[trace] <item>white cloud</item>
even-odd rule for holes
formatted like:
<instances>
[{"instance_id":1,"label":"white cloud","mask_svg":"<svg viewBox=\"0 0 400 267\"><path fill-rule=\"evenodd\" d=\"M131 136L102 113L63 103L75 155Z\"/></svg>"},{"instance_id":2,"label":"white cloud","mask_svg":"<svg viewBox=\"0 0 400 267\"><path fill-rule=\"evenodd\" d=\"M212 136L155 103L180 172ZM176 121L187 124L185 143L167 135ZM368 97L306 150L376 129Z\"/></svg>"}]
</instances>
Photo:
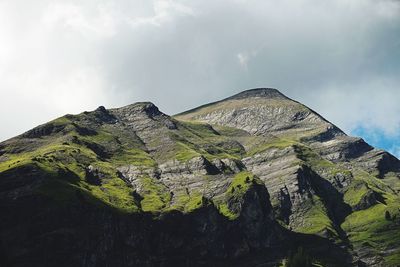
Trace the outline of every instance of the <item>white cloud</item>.
<instances>
[{"instance_id":1,"label":"white cloud","mask_svg":"<svg viewBox=\"0 0 400 267\"><path fill-rule=\"evenodd\" d=\"M154 102L164 111L171 114L230 95L246 88L266 86L279 88L289 96L307 104L348 132L359 126L380 128L389 135L399 132L400 124L398 99L400 99L400 59L400 5L398 1L384 0L343 0L325 1L311 0L283 1L261 0L235 1L153 0L87 0L40 0L36 1L2 0L0 4L0 95L2 101L0 112L8 116L0 116L0 140L13 136L59 115L92 109L99 105L113 107L137 101L149 100Z\"/></svg>"},{"instance_id":2,"label":"white cloud","mask_svg":"<svg viewBox=\"0 0 400 267\"><path fill-rule=\"evenodd\" d=\"M244 51L245 52L241 52L236 55L239 63L242 68L247 71L248 69L248 65L251 58L256 56L257 54L257 52L255 51L250 52Z\"/></svg>"},{"instance_id":3,"label":"white cloud","mask_svg":"<svg viewBox=\"0 0 400 267\"><path fill-rule=\"evenodd\" d=\"M44 27L48 27L55 30L74 31L81 33L83 35L88 35L100 37L112 37L115 33L117 25L116 24L117 19L116 14L112 14L112 6L101 4L95 7L96 11L95 15L87 16L83 7L75 3L66 3L52 2L43 12L42 20Z\"/></svg>"},{"instance_id":4,"label":"white cloud","mask_svg":"<svg viewBox=\"0 0 400 267\"><path fill-rule=\"evenodd\" d=\"M193 10L189 7L182 4L178 2L170 0L159 0L153 2L153 10L154 14L150 16L144 17L135 17L131 19L127 19L131 26L135 27L148 24L159 27L166 23L170 22L172 20L177 16L193 16L194 14Z\"/></svg>"},{"instance_id":5,"label":"white cloud","mask_svg":"<svg viewBox=\"0 0 400 267\"><path fill-rule=\"evenodd\" d=\"M247 54L243 53L238 53L237 56L239 63L246 71L247 69L247 65L249 60L249 56Z\"/></svg>"}]
</instances>

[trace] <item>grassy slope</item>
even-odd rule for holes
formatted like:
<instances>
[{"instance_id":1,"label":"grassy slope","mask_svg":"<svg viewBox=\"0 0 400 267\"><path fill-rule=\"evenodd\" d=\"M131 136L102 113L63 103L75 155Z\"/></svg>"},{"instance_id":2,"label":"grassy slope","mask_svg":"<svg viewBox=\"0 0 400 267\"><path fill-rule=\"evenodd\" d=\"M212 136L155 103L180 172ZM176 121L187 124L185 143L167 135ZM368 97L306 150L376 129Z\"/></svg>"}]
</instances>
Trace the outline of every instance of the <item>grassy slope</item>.
<instances>
[{"instance_id":1,"label":"grassy slope","mask_svg":"<svg viewBox=\"0 0 400 267\"><path fill-rule=\"evenodd\" d=\"M195 193L189 196L182 195L175 206L170 206L171 196L167 188L157 180L149 177L140 177L142 199L139 203L134 199L132 187L118 177L117 167L121 166L132 165L142 168L155 167L157 164L138 138L105 124L97 125L91 125L83 135L81 130L88 126L86 122L92 120L92 113L59 118L45 125L60 126L60 131L42 136L32 138L20 137L10 141L2 149L2 155L0 159L0 172L5 172L29 165L33 165L44 173L48 174L36 193L48 196L54 200L65 203L76 198L76 192L80 192L94 203L103 206L109 206L123 212L135 212L142 211L157 212L177 209L187 212L194 210L203 204L201 193ZM218 133L206 124L190 123L180 123L178 131L170 132L171 136L176 143L171 158L184 162L199 156L203 156L210 160L217 158L239 158L242 152L241 147L229 147L225 149L220 146L229 139ZM101 184L91 184L85 177L85 170L90 165L100 170L102 176ZM23 151L16 151L14 147L23 147Z\"/></svg>"},{"instance_id":2,"label":"grassy slope","mask_svg":"<svg viewBox=\"0 0 400 267\"><path fill-rule=\"evenodd\" d=\"M232 181L226 191L221 197L221 198L216 201L221 214L232 220L236 219L240 214L242 201L245 194L251 187L254 184L262 184L262 181L250 172L244 171L237 174L233 177Z\"/></svg>"}]
</instances>

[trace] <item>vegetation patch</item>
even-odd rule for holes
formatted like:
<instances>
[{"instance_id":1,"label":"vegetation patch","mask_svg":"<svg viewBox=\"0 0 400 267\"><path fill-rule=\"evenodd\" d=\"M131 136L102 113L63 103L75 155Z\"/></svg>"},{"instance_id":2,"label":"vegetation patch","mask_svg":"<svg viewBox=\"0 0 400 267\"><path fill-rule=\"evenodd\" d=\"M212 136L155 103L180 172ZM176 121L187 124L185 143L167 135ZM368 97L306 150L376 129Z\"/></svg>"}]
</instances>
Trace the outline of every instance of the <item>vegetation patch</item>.
<instances>
[{"instance_id":1,"label":"vegetation patch","mask_svg":"<svg viewBox=\"0 0 400 267\"><path fill-rule=\"evenodd\" d=\"M301 144L298 144L294 146L294 147L298 157L305 162L311 167L314 169L318 170L323 169L332 169L333 172L335 172L336 166L335 164L325 159L324 159L317 153L310 148L306 146Z\"/></svg>"},{"instance_id":2,"label":"vegetation patch","mask_svg":"<svg viewBox=\"0 0 400 267\"><path fill-rule=\"evenodd\" d=\"M185 206L184 211L189 213L201 207L205 204L204 201L204 197L199 193L192 193L190 196L188 201Z\"/></svg>"},{"instance_id":3,"label":"vegetation patch","mask_svg":"<svg viewBox=\"0 0 400 267\"><path fill-rule=\"evenodd\" d=\"M181 142L177 142L176 147L175 158L179 161L185 162L195 157L197 157L201 156L201 154L197 152L197 151L186 144Z\"/></svg>"},{"instance_id":4,"label":"vegetation patch","mask_svg":"<svg viewBox=\"0 0 400 267\"><path fill-rule=\"evenodd\" d=\"M283 149L294 145L298 143L292 140L275 137L271 137L273 138L267 140L267 142L262 142L264 143L259 144L247 152L247 156L251 156L262 153L263 152L273 148L279 149Z\"/></svg>"},{"instance_id":5,"label":"vegetation patch","mask_svg":"<svg viewBox=\"0 0 400 267\"><path fill-rule=\"evenodd\" d=\"M171 133L170 135L177 143L175 150L175 158L181 161L185 161L197 156L203 156L209 160L226 158L239 159L244 151L240 144L234 143L226 137L221 135L208 124L194 122L181 122L179 128L179 133Z\"/></svg>"},{"instance_id":6,"label":"vegetation patch","mask_svg":"<svg viewBox=\"0 0 400 267\"><path fill-rule=\"evenodd\" d=\"M148 212L159 212L166 208L169 204L171 200L171 194L163 184L157 180L147 176L140 177L140 189L138 189L138 193L144 198L140 203L143 211Z\"/></svg>"},{"instance_id":7,"label":"vegetation patch","mask_svg":"<svg viewBox=\"0 0 400 267\"><path fill-rule=\"evenodd\" d=\"M364 210L354 212L346 217L345 221L342 225L342 227L348 234L350 240L356 248L364 247L375 250L378 253L386 251L390 251L400 246L400 233L396 225L400 224L399 215L399 199L396 200L387 204L387 205L380 203ZM388 267L398 258L396 251L395 251L384 258L388 261Z\"/></svg>"},{"instance_id":8,"label":"vegetation patch","mask_svg":"<svg viewBox=\"0 0 400 267\"><path fill-rule=\"evenodd\" d=\"M360 181L355 181L347 190L344 195L344 202L348 204L352 207L353 207L357 206L364 197L368 194L369 190L367 186L364 182Z\"/></svg>"},{"instance_id":9,"label":"vegetation patch","mask_svg":"<svg viewBox=\"0 0 400 267\"><path fill-rule=\"evenodd\" d=\"M298 225L294 226L293 227L296 232L304 233L309 234L322 234L328 232L337 236L337 233L328 215L328 212L321 199L317 196L313 195L311 199L302 204L306 207L306 211L303 215L304 221Z\"/></svg>"},{"instance_id":10,"label":"vegetation patch","mask_svg":"<svg viewBox=\"0 0 400 267\"><path fill-rule=\"evenodd\" d=\"M228 218L228 219L233 220L239 217L241 209L241 205L243 201L243 197L247 191L251 188L252 185L257 184L263 185L261 180L250 172L244 171L235 175L231 183L227 189L221 201L217 201L217 205L219 210L221 214Z\"/></svg>"},{"instance_id":11,"label":"vegetation patch","mask_svg":"<svg viewBox=\"0 0 400 267\"><path fill-rule=\"evenodd\" d=\"M216 125L212 125L215 130L222 136L231 137L245 137L250 136L250 134L244 130L243 130L236 128L226 126Z\"/></svg>"},{"instance_id":12,"label":"vegetation patch","mask_svg":"<svg viewBox=\"0 0 400 267\"><path fill-rule=\"evenodd\" d=\"M203 195L199 192L193 192L189 193L185 191L182 191L177 194L174 198L174 203L166 210L178 210L182 212L189 213L201 207L205 204Z\"/></svg>"},{"instance_id":13,"label":"vegetation patch","mask_svg":"<svg viewBox=\"0 0 400 267\"><path fill-rule=\"evenodd\" d=\"M130 149L125 149L121 151L115 155L110 159L112 163L116 164L118 166L123 166L130 165L148 167L155 167L156 163L152 157L146 152L140 149L136 148L132 148Z\"/></svg>"}]
</instances>

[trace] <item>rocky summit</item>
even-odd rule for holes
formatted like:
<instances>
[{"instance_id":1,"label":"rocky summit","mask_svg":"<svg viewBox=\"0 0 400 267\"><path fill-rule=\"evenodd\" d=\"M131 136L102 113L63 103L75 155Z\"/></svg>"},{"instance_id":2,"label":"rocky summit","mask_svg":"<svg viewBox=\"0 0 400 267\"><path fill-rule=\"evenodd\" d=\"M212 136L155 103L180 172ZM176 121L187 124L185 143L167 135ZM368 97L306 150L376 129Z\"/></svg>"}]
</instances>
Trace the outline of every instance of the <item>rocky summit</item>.
<instances>
[{"instance_id":1,"label":"rocky summit","mask_svg":"<svg viewBox=\"0 0 400 267\"><path fill-rule=\"evenodd\" d=\"M260 88L245 91L231 97L172 116L165 115L152 103L142 102L115 109L100 108L76 115L65 115L0 144L0 266L400 266L400 161L389 153L372 147L361 139L349 136L314 111L284 95L275 89Z\"/></svg>"}]
</instances>

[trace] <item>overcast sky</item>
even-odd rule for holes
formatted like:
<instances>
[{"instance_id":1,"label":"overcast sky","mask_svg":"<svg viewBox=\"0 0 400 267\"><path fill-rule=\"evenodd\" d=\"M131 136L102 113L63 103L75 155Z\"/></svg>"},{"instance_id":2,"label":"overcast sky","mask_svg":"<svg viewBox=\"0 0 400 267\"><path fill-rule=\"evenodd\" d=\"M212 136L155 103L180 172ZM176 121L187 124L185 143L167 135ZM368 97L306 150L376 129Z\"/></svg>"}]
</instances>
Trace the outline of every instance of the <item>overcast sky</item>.
<instances>
[{"instance_id":1,"label":"overcast sky","mask_svg":"<svg viewBox=\"0 0 400 267\"><path fill-rule=\"evenodd\" d=\"M115 0L58 1L54 0L0 0L0 140L4 140L66 113L78 113L104 105L109 109L139 101L152 101L165 113L172 114L255 87L273 87L314 109L349 134L361 135L373 144L400 155L400 2L391 0L278 0L185 0L135 0L131 1Z\"/></svg>"}]
</instances>

